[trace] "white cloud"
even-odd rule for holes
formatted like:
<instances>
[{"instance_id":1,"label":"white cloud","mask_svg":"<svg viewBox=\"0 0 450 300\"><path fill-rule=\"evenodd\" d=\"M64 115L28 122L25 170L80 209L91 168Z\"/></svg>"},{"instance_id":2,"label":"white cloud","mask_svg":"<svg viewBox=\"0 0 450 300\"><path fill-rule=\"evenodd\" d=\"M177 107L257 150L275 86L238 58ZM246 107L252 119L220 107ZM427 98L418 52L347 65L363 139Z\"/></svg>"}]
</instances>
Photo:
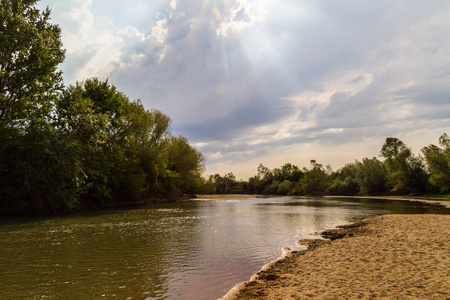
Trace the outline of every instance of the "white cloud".
<instances>
[{"instance_id":1,"label":"white cloud","mask_svg":"<svg viewBox=\"0 0 450 300\"><path fill-rule=\"evenodd\" d=\"M263 22L267 18L271 6L275 3L265 0L239 0L227 11L223 11L215 5L213 9L214 14L219 21L216 32L218 35L227 36L229 32L238 33L258 22Z\"/></svg>"},{"instance_id":2,"label":"white cloud","mask_svg":"<svg viewBox=\"0 0 450 300\"><path fill-rule=\"evenodd\" d=\"M136 27L129 25L120 28L116 24L122 22L121 15L128 15L124 11L109 9L114 14L108 15L96 14L99 9L93 6L100 4L91 0L73 0L69 1L43 0L38 3L41 10L48 5L52 11L52 22L59 24L62 29L62 39L66 52L66 60L62 67L66 83L73 83L77 80L81 81L91 77L108 78L113 71L131 60L136 60L136 53L128 53L128 51L137 52L132 47L140 47L140 43L144 42L145 34L139 31ZM164 38L164 19L159 20L156 12L152 15L139 15L152 20L157 24L152 29L151 35L159 42ZM128 6L128 10L132 11L140 4L135 2L133 6ZM131 18L128 23L140 23ZM109 6L114 3L104 3Z\"/></svg>"}]
</instances>

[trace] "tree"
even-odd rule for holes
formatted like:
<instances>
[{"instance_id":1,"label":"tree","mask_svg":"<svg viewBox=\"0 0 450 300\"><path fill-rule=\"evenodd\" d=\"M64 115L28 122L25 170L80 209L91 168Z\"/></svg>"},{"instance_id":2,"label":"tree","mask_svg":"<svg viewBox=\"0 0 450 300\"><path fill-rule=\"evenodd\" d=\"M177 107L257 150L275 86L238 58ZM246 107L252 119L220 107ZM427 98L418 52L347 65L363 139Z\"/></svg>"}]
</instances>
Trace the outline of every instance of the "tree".
<instances>
[{"instance_id":1,"label":"tree","mask_svg":"<svg viewBox=\"0 0 450 300\"><path fill-rule=\"evenodd\" d=\"M168 169L178 175L178 185L181 189L182 193L194 195L196 194L201 182L201 174L204 169L204 165L205 159L201 152L190 146L188 140L182 136L177 137L172 137L167 146Z\"/></svg>"},{"instance_id":2,"label":"tree","mask_svg":"<svg viewBox=\"0 0 450 300\"><path fill-rule=\"evenodd\" d=\"M396 138L387 138L381 150L381 156L386 158L385 162L387 173L387 183L391 189L392 192L404 193L417 192L422 192L426 190L426 186L428 179L422 159L413 155L411 151L403 142Z\"/></svg>"},{"instance_id":3,"label":"tree","mask_svg":"<svg viewBox=\"0 0 450 300\"><path fill-rule=\"evenodd\" d=\"M0 141L0 209L4 208L13 213L29 213L33 211L59 211L75 209L78 190L74 174L78 173L78 166L74 160L72 149L66 147L66 142L54 128L52 120L54 104L62 87L62 77L56 66L64 60L64 52L60 38L60 30L58 26L49 23L51 11L40 12L35 6L37 1L29 0L0 0Z\"/></svg>"},{"instance_id":4,"label":"tree","mask_svg":"<svg viewBox=\"0 0 450 300\"><path fill-rule=\"evenodd\" d=\"M250 177L248 181L248 192L252 194L258 194L262 193L262 182L259 176L252 176L254 177Z\"/></svg>"},{"instance_id":5,"label":"tree","mask_svg":"<svg viewBox=\"0 0 450 300\"><path fill-rule=\"evenodd\" d=\"M291 163L286 163L281 167L280 172L280 176L276 179L281 182L285 180L288 180L292 182L297 181L298 181L301 176L302 172L301 171L296 165L292 165ZM275 173L275 170L272 172Z\"/></svg>"},{"instance_id":6,"label":"tree","mask_svg":"<svg viewBox=\"0 0 450 300\"><path fill-rule=\"evenodd\" d=\"M355 178L349 176L349 177L345 178L345 180L336 179L331 186L327 188L326 193L332 195L344 195L348 196L355 195L359 192L360 188L359 184L358 183L355 179Z\"/></svg>"},{"instance_id":7,"label":"tree","mask_svg":"<svg viewBox=\"0 0 450 300\"><path fill-rule=\"evenodd\" d=\"M422 149L422 153L423 153L427 164L428 170L430 173L430 183L434 186L440 191L446 193L450 192L450 139L446 133L444 133L439 140L441 147L432 144Z\"/></svg>"},{"instance_id":8,"label":"tree","mask_svg":"<svg viewBox=\"0 0 450 300\"><path fill-rule=\"evenodd\" d=\"M345 165L340 169L335 172L334 171L331 175L332 179L333 177L339 180L344 181L347 177L355 178L357 177L358 169L358 161L357 161L353 163L348 163Z\"/></svg>"},{"instance_id":9,"label":"tree","mask_svg":"<svg viewBox=\"0 0 450 300\"><path fill-rule=\"evenodd\" d=\"M272 174L270 170L268 168L261 164L260 163L257 169L257 175L261 180L265 181L269 181Z\"/></svg>"},{"instance_id":10,"label":"tree","mask_svg":"<svg viewBox=\"0 0 450 300\"><path fill-rule=\"evenodd\" d=\"M293 183L292 182L288 180L284 180L284 181L279 183L277 192L276 193L280 195L288 195L291 191L293 187Z\"/></svg>"},{"instance_id":11,"label":"tree","mask_svg":"<svg viewBox=\"0 0 450 300\"><path fill-rule=\"evenodd\" d=\"M402 152L408 150L407 146L400 140L398 138L392 137L387 137L385 141L380 152L381 156L385 158L386 159L392 159L398 155Z\"/></svg>"},{"instance_id":12,"label":"tree","mask_svg":"<svg viewBox=\"0 0 450 300\"><path fill-rule=\"evenodd\" d=\"M89 79L84 82L79 82L75 85L70 86L64 90L56 105L57 129L68 139L68 147L75 147L82 170L81 185L85 202L92 202L95 198L97 203L101 203L113 197L111 183L111 172L114 166L121 166L124 159L124 147L118 147L119 140L123 139L126 126L120 126L124 123L129 126L130 122L124 122L125 110L125 105L130 101L124 95L116 91L115 87L109 85L107 81L102 82L97 79Z\"/></svg>"},{"instance_id":13,"label":"tree","mask_svg":"<svg viewBox=\"0 0 450 300\"><path fill-rule=\"evenodd\" d=\"M27 127L30 123L44 121L50 112L57 93L62 87L62 79L61 72L57 70L57 65L64 61L64 52L60 38L61 29L57 26L49 23L51 11L47 8L42 14L35 6L37 0L1 0L0 11L0 128L7 127Z\"/></svg>"},{"instance_id":14,"label":"tree","mask_svg":"<svg viewBox=\"0 0 450 300\"><path fill-rule=\"evenodd\" d=\"M269 195L273 194L271 195L277 194L277 190L278 192L280 182L278 180L274 180L272 181L266 185L263 191L263 194Z\"/></svg>"},{"instance_id":15,"label":"tree","mask_svg":"<svg viewBox=\"0 0 450 300\"><path fill-rule=\"evenodd\" d=\"M375 157L371 158L373 159L365 158L361 162L357 162L357 170L356 179L360 186L361 193L366 194L374 194L381 193L386 191L386 176L387 176L385 164L379 160Z\"/></svg>"},{"instance_id":16,"label":"tree","mask_svg":"<svg viewBox=\"0 0 450 300\"><path fill-rule=\"evenodd\" d=\"M300 186L296 189L296 193L304 195L320 195L324 193L330 184L329 180L329 176L326 171L322 164L317 163L314 159L310 161L311 166L310 169L304 168L303 170L304 174L300 181Z\"/></svg>"},{"instance_id":17,"label":"tree","mask_svg":"<svg viewBox=\"0 0 450 300\"><path fill-rule=\"evenodd\" d=\"M139 100L131 101L107 81L103 81L93 78L69 87L65 90L57 103L56 115L58 119L57 127L67 138L69 146L77 149L79 163L82 168L81 179L83 193L82 197L85 203L100 205L113 201L137 202L158 192L164 193L175 188L157 188L158 176L167 179L167 186L176 185L175 180L179 174L170 172L167 168L167 158L162 155L168 143L170 134L169 128L171 119L157 110L146 110Z\"/></svg>"}]
</instances>

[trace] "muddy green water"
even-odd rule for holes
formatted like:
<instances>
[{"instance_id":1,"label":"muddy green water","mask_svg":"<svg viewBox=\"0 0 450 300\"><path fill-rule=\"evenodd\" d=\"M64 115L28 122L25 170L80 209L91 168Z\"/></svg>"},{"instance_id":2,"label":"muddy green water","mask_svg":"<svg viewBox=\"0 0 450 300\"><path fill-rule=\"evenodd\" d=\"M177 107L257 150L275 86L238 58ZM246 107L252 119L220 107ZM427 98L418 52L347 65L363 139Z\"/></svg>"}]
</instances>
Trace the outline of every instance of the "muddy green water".
<instances>
[{"instance_id":1,"label":"muddy green water","mask_svg":"<svg viewBox=\"0 0 450 300\"><path fill-rule=\"evenodd\" d=\"M417 202L358 199L300 198L289 197L277 198L266 197L247 200L191 202L184 202L142 209L108 211L64 217L40 219L4 220L0 222L0 299L215 299L223 295L237 283L247 280L265 264L280 257L282 247L294 246L297 239L323 229L361 220L374 215L392 213L450 213L449 209L436 205L428 205Z\"/></svg>"}]
</instances>

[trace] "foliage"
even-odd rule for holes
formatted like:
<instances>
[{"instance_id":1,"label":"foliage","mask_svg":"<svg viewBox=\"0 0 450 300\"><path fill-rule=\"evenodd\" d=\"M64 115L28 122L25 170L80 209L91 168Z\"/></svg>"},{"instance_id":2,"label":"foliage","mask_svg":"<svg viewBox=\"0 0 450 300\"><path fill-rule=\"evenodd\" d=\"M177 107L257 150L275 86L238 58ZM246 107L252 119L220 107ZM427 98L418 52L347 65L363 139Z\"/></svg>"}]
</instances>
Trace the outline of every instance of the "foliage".
<instances>
[{"instance_id":1,"label":"foliage","mask_svg":"<svg viewBox=\"0 0 450 300\"><path fill-rule=\"evenodd\" d=\"M281 195L285 195L290 194L291 191L293 187L293 182L292 182L288 180L284 180L283 182L279 183L278 188L276 192L276 194Z\"/></svg>"},{"instance_id":2,"label":"foliage","mask_svg":"<svg viewBox=\"0 0 450 300\"><path fill-rule=\"evenodd\" d=\"M201 175L204 169L204 163L205 159L201 152L190 146L187 139L184 137L180 136L178 137L173 137L168 141L167 148L168 169L177 174L178 183L177 184L180 188L182 193L185 194L195 195L202 183Z\"/></svg>"},{"instance_id":3,"label":"foliage","mask_svg":"<svg viewBox=\"0 0 450 300\"><path fill-rule=\"evenodd\" d=\"M327 188L326 192L327 194L336 195L345 195L349 196L356 195L360 191L360 187L357 181L353 178L349 176L344 181L340 180L335 180L331 186Z\"/></svg>"},{"instance_id":4,"label":"foliage","mask_svg":"<svg viewBox=\"0 0 450 300\"><path fill-rule=\"evenodd\" d=\"M27 211L51 211L72 210L76 205L77 181L72 175L77 172L78 168L71 155L72 149L52 126L52 109L62 87L61 73L57 69L57 65L64 60L64 52L60 38L60 30L58 26L49 23L50 10L41 12L35 8L36 1L1 0L0 11L0 186L0 211L13 212L25 207Z\"/></svg>"},{"instance_id":5,"label":"foliage","mask_svg":"<svg viewBox=\"0 0 450 300\"><path fill-rule=\"evenodd\" d=\"M78 148L79 156L85 176L83 197L85 201L103 204L113 201L137 202L156 195L170 197L180 196L184 193L195 194L200 180L200 175L203 169L204 158L202 154L190 146L185 137L171 137L169 129L171 121L169 117L156 110L147 111L139 101L131 101L107 82L102 82L96 79L90 79L65 90L57 106L57 111L59 128Z\"/></svg>"},{"instance_id":6,"label":"foliage","mask_svg":"<svg viewBox=\"0 0 450 300\"><path fill-rule=\"evenodd\" d=\"M439 140L440 147L433 145L433 144L423 148L422 152L424 155L430 174L430 184L436 189L443 193L450 193L450 139L446 133L444 133Z\"/></svg>"},{"instance_id":7,"label":"foliage","mask_svg":"<svg viewBox=\"0 0 450 300\"><path fill-rule=\"evenodd\" d=\"M60 27L49 23L50 13L48 9L41 13L35 6L36 0L1 0L0 11L0 127L9 127L22 128L27 127L32 123L40 122L49 117L55 95L62 87L61 71L57 71L57 65L64 60L64 52L60 38Z\"/></svg>"},{"instance_id":8,"label":"foliage","mask_svg":"<svg viewBox=\"0 0 450 300\"><path fill-rule=\"evenodd\" d=\"M231 172L226 174L223 177L218 174L213 175L209 176L208 182L213 192L219 194L227 194L234 193L238 192L234 189L236 188L238 184L236 180L235 175Z\"/></svg>"},{"instance_id":9,"label":"foliage","mask_svg":"<svg viewBox=\"0 0 450 300\"><path fill-rule=\"evenodd\" d=\"M411 151L403 142L396 138L387 138L381 150L381 155L386 158L385 163L387 174L387 183L392 192L402 193L421 192L425 191L428 178L422 159L413 155Z\"/></svg>"},{"instance_id":10,"label":"foliage","mask_svg":"<svg viewBox=\"0 0 450 300\"><path fill-rule=\"evenodd\" d=\"M405 151L409 150L403 142L397 138L392 137L388 137L383 145L380 152L381 156L388 160L394 158L398 155Z\"/></svg>"},{"instance_id":11,"label":"foliage","mask_svg":"<svg viewBox=\"0 0 450 300\"><path fill-rule=\"evenodd\" d=\"M78 198L79 188L78 175L80 171L80 167L75 158L74 149L66 144L65 140L50 127L46 128L36 128L25 134L15 136L13 141L2 144L1 148L0 171L0 210L12 213L19 210L29 213L38 212L54 212L73 211L78 205Z\"/></svg>"},{"instance_id":12,"label":"foliage","mask_svg":"<svg viewBox=\"0 0 450 300\"><path fill-rule=\"evenodd\" d=\"M317 163L315 160L311 160L310 163L311 166L310 169L303 168L304 175L300 181L300 188L296 192L297 194L304 195L322 195L330 184L329 177L325 169L322 164Z\"/></svg>"},{"instance_id":13,"label":"foliage","mask_svg":"<svg viewBox=\"0 0 450 300\"><path fill-rule=\"evenodd\" d=\"M23 134L16 133L15 139L9 138L7 130L1 130L3 139L14 142L3 144L1 148L0 165L0 195L4 205L17 206L17 210L38 210L56 212L75 210L81 207L95 207L125 205L142 202L146 199L159 198L168 199L178 197L184 193L195 194L202 184L201 172L203 171L204 156L190 145L185 137L171 137L169 129L171 119L157 110L146 110L139 101L131 101L114 87L97 79L89 79L64 90L56 103L52 121L38 127L31 127Z\"/></svg>"},{"instance_id":14,"label":"foliage","mask_svg":"<svg viewBox=\"0 0 450 300\"><path fill-rule=\"evenodd\" d=\"M380 193L384 193L386 190L386 169L384 163L379 160L375 157L371 158L373 159L365 158L360 162L356 162L357 168L356 180L360 186L360 193L368 195Z\"/></svg>"},{"instance_id":15,"label":"foliage","mask_svg":"<svg viewBox=\"0 0 450 300\"><path fill-rule=\"evenodd\" d=\"M310 161L310 167L301 170L296 166L289 163L271 170L260 163L257 169L257 174L246 181L236 181L234 175L230 173L223 177L218 174L210 177L206 184L210 193L235 193L238 189L238 193L285 195L341 195L348 196L357 195L402 194L422 194L439 190L443 193L448 193L450 186L450 138L444 133L440 139L441 148L434 145L429 146L422 149L425 159L419 156L414 156L409 148L398 138L387 138L380 151L381 155L385 160L381 161L375 157L349 163L332 173L330 166L325 167L314 160Z\"/></svg>"}]
</instances>

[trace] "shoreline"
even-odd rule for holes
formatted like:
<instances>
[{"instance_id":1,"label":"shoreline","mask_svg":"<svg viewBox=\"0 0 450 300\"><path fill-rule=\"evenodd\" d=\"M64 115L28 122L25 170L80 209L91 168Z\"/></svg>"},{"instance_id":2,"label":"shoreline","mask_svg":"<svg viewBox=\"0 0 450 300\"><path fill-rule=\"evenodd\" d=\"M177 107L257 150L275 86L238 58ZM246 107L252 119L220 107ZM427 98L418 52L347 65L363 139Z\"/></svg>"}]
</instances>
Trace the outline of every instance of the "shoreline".
<instances>
[{"instance_id":1,"label":"shoreline","mask_svg":"<svg viewBox=\"0 0 450 300\"><path fill-rule=\"evenodd\" d=\"M354 224L340 226L336 229L323 230L316 234L329 240L313 239L297 241L308 248L304 251L294 251L283 257L266 265L248 281L238 284L220 299L226 300L237 299L337 299L360 298L409 298L443 299L450 296L450 284L448 280L450 265L450 254L447 249L450 248L450 215L439 215L423 214L421 215L383 215L369 218ZM413 201L417 199L403 199Z\"/></svg>"},{"instance_id":2,"label":"shoreline","mask_svg":"<svg viewBox=\"0 0 450 300\"><path fill-rule=\"evenodd\" d=\"M397 196L325 196L323 197L330 198L345 198L366 199L376 199L393 200L404 201L421 202L431 204L441 205L450 208L450 201L442 200L438 198L434 198L430 197L431 198L423 197L417 197Z\"/></svg>"}]
</instances>

